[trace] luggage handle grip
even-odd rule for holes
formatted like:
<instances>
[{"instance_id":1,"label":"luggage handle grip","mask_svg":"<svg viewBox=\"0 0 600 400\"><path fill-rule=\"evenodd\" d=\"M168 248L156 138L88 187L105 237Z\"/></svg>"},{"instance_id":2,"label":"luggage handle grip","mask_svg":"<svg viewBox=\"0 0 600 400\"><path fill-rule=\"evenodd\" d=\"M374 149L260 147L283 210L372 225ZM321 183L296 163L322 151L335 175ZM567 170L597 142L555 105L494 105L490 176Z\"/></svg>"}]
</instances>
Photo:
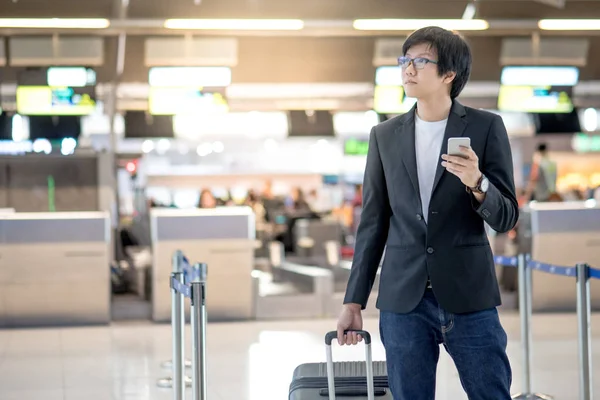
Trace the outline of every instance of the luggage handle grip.
<instances>
[{"instance_id":1,"label":"luggage handle grip","mask_svg":"<svg viewBox=\"0 0 600 400\"><path fill-rule=\"evenodd\" d=\"M371 335L366 330L347 330L343 333L355 332L361 335L365 340L366 371L367 387L367 396L368 400L375 400L374 376L371 343ZM331 331L325 335L327 363L327 376L328 384L329 400L335 400L336 396L335 386L334 367L331 344L334 338L337 338L337 331Z\"/></svg>"},{"instance_id":2,"label":"luggage handle grip","mask_svg":"<svg viewBox=\"0 0 600 400\"><path fill-rule=\"evenodd\" d=\"M364 330L346 330L345 329L344 334L346 334L354 332L360 335L364 338L366 346L371 344L371 336L369 332ZM328 332L325 336L325 341L326 345L330 346L332 344L333 340L337 338L337 331L330 331L332 332Z\"/></svg>"}]
</instances>

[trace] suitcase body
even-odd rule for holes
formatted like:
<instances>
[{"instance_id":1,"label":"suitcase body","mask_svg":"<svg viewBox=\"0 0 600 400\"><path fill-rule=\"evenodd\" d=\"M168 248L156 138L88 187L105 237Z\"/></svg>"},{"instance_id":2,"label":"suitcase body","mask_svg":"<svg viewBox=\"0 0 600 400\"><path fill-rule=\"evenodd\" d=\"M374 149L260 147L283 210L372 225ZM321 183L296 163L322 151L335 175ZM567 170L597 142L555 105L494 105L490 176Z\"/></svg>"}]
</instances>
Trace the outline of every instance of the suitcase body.
<instances>
[{"instance_id":1,"label":"suitcase body","mask_svg":"<svg viewBox=\"0 0 600 400\"><path fill-rule=\"evenodd\" d=\"M331 339L327 345L327 363L309 363L300 365L295 369L289 392L289 400L324 400L338 398L352 400L367 400L371 399L384 400L394 400L389 388L387 373L387 366L385 361L371 362L370 337L366 346L367 362L333 362L331 358ZM335 395L330 397L330 391L331 387L335 387ZM369 398L368 393L369 385L373 391L372 397ZM333 372L334 380L328 380L330 371ZM366 368L370 364L373 368ZM334 336L331 332L328 336Z\"/></svg>"},{"instance_id":2,"label":"suitcase body","mask_svg":"<svg viewBox=\"0 0 600 400\"><path fill-rule=\"evenodd\" d=\"M300 365L295 369L290 387L289 400L328 400L327 363L308 363ZM336 393L337 397L350 400L367 400L367 390L366 367L365 362L335 362L334 367ZM379 400L394 400L388 386L387 370L385 361L373 362L375 398Z\"/></svg>"}]
</instances>

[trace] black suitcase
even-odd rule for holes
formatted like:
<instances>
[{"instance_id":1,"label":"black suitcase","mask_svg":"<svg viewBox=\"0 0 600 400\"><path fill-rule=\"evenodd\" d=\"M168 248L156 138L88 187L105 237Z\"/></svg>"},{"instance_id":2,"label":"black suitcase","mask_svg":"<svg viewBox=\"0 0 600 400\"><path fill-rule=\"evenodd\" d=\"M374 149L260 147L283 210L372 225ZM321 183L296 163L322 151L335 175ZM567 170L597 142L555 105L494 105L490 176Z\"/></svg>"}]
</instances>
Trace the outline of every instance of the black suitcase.
<instances>
[{"instance_id":1,"label":"black suitcase","mask_svg":"<svg viewBox=\"0 0 600 400\"><path fill-rule=\"evenodd\" d=\"M353 400L393 400L388 383L386 361L372 362L371 335L365 331L356 331L364 337L365 344L366 362L333 362L331 345L333 340L337 337L337 331L328 332L325 338L327 357L327 363L310 363L300 365L295 369L289 391L289 400L334 400L338 397L343 398L349 398Z\"/></svg>"}]
</instances>

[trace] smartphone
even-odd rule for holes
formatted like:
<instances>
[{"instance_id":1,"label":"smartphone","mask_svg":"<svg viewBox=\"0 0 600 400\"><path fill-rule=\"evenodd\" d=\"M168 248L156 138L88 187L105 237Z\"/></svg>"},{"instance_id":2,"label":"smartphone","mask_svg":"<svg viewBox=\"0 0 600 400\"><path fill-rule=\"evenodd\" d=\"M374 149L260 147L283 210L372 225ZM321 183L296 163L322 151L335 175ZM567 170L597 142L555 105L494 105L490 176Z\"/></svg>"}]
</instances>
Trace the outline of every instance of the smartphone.
<instances>
[{"instance_id":1,"label":"smartphone","mask_svg":"<svg viewBox=\"0 0 600 400\"><path fill-rule=\"evenodd\" d=\"M456 137L448 139L448 150L446 154L456 156L464 156L460 148L461 146L470 147L471 141L469 137Z\"/></svg>"}]
</instances>

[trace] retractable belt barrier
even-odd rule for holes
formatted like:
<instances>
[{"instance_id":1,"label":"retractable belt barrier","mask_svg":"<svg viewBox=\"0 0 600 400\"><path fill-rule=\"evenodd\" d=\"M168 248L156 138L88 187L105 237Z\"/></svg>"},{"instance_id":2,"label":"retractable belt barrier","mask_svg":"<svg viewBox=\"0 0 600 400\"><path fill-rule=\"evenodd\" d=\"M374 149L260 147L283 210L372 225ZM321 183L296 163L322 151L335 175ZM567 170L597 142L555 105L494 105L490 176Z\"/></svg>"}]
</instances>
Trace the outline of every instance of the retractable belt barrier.
<instances>
[{"instance_id":1,"label":"retractable belt barrier","mask_svg":"<svg viewBox=\"0 0 600 400\"><path fill-rule=\"evenodd\" d=\"M549 395L531 392L531 348L532 342L531 327L532 305L532 271L535 270L550 274L576 278L578 327L579 360L580 378L579 383L580 393L579 400L593 400L592 384L591 327L590 279L600 279L600 270L592 268L587 264L580 263L572 267L544 263L530 259L529 255L522 254L517 257L494 256L494 262L499 265L518 268L519 282L519 305L521 325L523 368L523 392L516 394L511 398L522 400L544 400L553 399Z\"/></svg>"},{"instance_id":2,"label":"retractable belt barrier","mask_svg":"<svg viewBox=\"0 0 600 400\"><path fill-rule=\"evenodd\" d=\"M171 364L172 378L166 378L159 380L159 386L173 388L173 400L184 400L186 386L192 386L192 400L206 400L207 396L206 377L206 308L205 304L206 290L207 264L202 263L190 264L186 257L178 250L173 256L174 268L170 278L170 285L172 300L172 312L171 321L173 336L173 356ZM191 302L192 358L189 364L192 370L192 377L187 377L184 372L188 362L184 359L185 348L184 344L185 328L185 298L189 298Z\"/></svg>"}]
</instances>

